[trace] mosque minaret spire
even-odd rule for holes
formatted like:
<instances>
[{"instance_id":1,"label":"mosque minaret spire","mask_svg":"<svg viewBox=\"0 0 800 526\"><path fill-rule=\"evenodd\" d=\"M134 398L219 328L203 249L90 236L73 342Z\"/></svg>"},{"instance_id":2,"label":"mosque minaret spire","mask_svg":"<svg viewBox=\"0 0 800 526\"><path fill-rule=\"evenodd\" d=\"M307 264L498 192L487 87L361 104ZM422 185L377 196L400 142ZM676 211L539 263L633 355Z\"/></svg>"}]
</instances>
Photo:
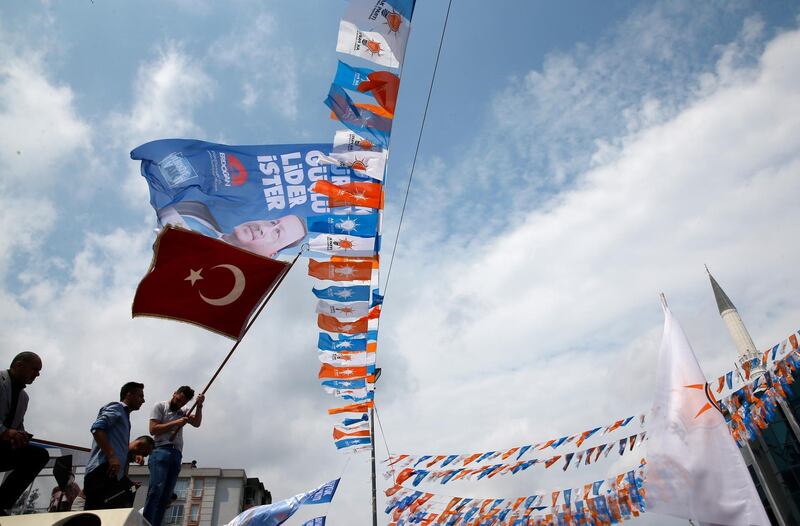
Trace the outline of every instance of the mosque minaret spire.
<instances>
[{"instance_id":1,"label":"mosque minaret spire","mask_svg":"<svg viewBox=\"0 0 800 526\"><path fill-rule=\"evenodd\" d=\"M730 299L712 275L706 265L706 270L708 274L720 314L733 340L737 350L739 364L744 364L755 358L761 357L750 334L744 324L736 308ZM759 360L758 364L750 369L750 378L756 378L766 373Z\"/></svg>"},{"instance_id":2,"label":"mosque minaret spire","mask_svg":"<svg viewBox=\"0 0 800 526\"><path fill-rule=\"evenodd\" d=\"M706 267L720 314L734 342L739 356L740 363L759 356L758 351L736 308L730 299Z\"/></svg>"}]
</instances>

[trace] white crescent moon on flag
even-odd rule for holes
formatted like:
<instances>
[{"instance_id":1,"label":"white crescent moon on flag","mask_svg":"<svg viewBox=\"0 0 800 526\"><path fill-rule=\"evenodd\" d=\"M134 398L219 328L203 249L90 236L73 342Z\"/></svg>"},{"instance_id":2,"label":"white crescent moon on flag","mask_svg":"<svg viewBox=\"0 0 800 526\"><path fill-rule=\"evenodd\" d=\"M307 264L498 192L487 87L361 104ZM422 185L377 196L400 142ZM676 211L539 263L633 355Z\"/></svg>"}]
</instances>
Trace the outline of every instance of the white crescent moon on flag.
<instances>
[{"instance_id":1,"label":"white crescent moon on flag","mask_svg":"<svg viewBox=\"0 0 800 526\"><path fill-rule=\"evenodd\" d=\"M233 287L229 293L219 298L206 298L200 291L199 294L200 298L207 303L214 306L225 306L230 304L237 300L240 297L244 290L246 281L244 274L238 267L230 264L220 264L211 268L224 268L228 270L233 274L235 281Z\"/></svg>"}]
</instances>

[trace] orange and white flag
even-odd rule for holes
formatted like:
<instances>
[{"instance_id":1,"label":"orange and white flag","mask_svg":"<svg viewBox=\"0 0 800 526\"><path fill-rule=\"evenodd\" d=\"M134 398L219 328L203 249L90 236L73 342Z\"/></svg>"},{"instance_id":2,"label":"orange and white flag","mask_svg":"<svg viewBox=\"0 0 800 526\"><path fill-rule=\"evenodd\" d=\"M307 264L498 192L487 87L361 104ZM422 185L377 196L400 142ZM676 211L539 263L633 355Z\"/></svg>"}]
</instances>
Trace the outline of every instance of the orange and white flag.
<instances>
[{"instance_id":1,"label":"orange and white flag","mask_svg":"<svg viewBox=\"0 0 800 526\"><path fill-rule=\"evenodd\" d=\"M770 524L744 461L721 413L716 401L683 330L668 308L664 306L665 322L658 362L655 396L649 421L647 463L645 467L648 511L708 523L736 526L769 526Z\"/></svg>"}]
</instances>

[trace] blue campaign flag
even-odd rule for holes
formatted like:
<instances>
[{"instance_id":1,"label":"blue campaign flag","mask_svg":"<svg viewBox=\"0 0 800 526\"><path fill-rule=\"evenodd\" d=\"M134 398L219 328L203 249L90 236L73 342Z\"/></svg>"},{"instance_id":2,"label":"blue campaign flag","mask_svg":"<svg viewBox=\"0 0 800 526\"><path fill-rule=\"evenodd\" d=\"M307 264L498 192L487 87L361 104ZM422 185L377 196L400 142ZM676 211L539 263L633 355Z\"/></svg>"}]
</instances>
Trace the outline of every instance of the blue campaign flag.
<instances>
[{"instance_id":1,"label":"blue campaign flag","mask_svg":"<svg viewBox=\"0 0 800 526\"><path fill-rule=\"evenodd\" d=\"M360 379L342 380L325 380L321 382L321 386L329 387L337 389L353 389L366 388L366 378L361 378Z\"/></svg>"},{"instance_id":2,"label":"blue campaign flag","mask_svg":"<svg viewBox=\"0 0 800 526\"><path fill-rule=\"evenodd\" d=\"M455 469L443 477L440 482L441 484L445 484L459 473L461 473L466 468L457 468L459 469Z\"/></svg>"},{"instance_id":3,"label":"blue campaign flag","mask_svg":"<svg viewBox=\"0 0 800 526\"><path fill-rule=\"evenodd\" d=\"M299 508L301 504L300 500L304 494L300 494L291 498L271 504L250 508L233 519L227 526L278 526L282 524L292 516Z\"/></svg>"},{"instance_id":4,"label":"blue campaign flag","mask_svg":"<svg viewBox=\"0 0 800 526\"><path fill-rule=\"evenodd\" d=\"M305 505L308 504L313 504L330 503L332 500L338 486L340 479L336 479L322 485L314 490L307 493L305 495L301 500L301 504Z\"/></svg>"},{"instance_id":5,"label":"blue campaign flag","mask_svg":"<svg viewBox=\"0 0 800 526\"><path fill-rule=\"evenodd\" d=\"M308 218L308 231L320 233L348 235L360 237L376 237L378 226L378 213L371 213L369 214L323 214Z\"/></svg>"},{"instance_id":6,"label":"blue campaign flag","mask_svg":"<svg viewBox=\"0 0 800 526\"><path fill-rule=\"evenodd\" d=\"M329 180L338 185L360 179L351 169L323 163L319 158L332 152L332 144L312 144L233 146L186 139L164 139L143 144L131 152L132 159L141 161L141 172L149 186L151 203L157 214L159 225L171 224L199 232L264 256L296 252L308 235L308 219L329 214L328 197L310 190L317 180Z\"/></svg>"},{"instance_id":7,"label":"blue campaign flag","mask_svg":"<svg viewBox=\"0 0 800 526\"><path fill-rule=\"evenodd\" d=\"M318 349L326 351L336 351L340 350L347 351L366 351L367 338L362 335L350 336L344 334L340 334L337 339L328 334L320 332L318 340Z\"/></svg>"},{"instance_id":8,"label":"blue campaign flag","mask_svg":"<svg viewBox=\"0 0 800 526\"><path fill-rule=\"evenodd\" d=\"M282 524L289 518L303 505L326 503L331 502L339 482L339 478L322 485L315 489L272 504L254 507L245 511L233 519L227 526L278 526Z\"/></svg>"},{"instance_id":9,"label":"blue campaign flag","mask_svg":"<svg viewBox=\"0 0 800 526\"><path fill-rule=\"evenodd\" d=\"M302 526L325 526L326 522L326 518L327 517L323 516L321 517L317 517L305 522Z\"/></svg>"},{"instance_id":10,"label":"blue campaign flag","mask_svg":"<svg viewBox=\"0 0 800 526\"><path fill-rule=\"evenodd\" d=\"M336 441L335 440L335 445L337 449L342 449L359 445L367 445L371 443L370 438L368 437L356 437L352 438L348 438Z\"/></svg>"},{"instance_id":11,"label":"blue campaign flag","mask_svg":"<svg viewBox=\"0 0 800 526\"><path fill-rule=\"evenodd\" d=\"M369 401L370 400L374 400L374 391L369 391L366 396L360 397L352 396L354 395L344 394L340 395L343 399L352 401L356 403Z\"/></svg>"},{"instance_id":12,"label":"blue campaign flag","mask_svg":"<svg viewBox=\"0 0 800 526\"><path fill-rule=\"evenodd\" d=\"M370 289L369 285L363 285L361 286L349 286L347 287L333 286L322 289L312 288L312 291L317 298L342 302L367 301L370 297Z\"/></svg>"},{"instance_id":13,"label":"blue campaign flag","mask_svg":"<svg viewBox=\"0 0 800 526\"><path fill-rule=\"evenodd\" d=\"M457 459L459 455L450 455L442 461L441 467L445 467L456 459Z\"/></svg>"},{"instance_id":14,"label":"blue campaign flag","mask_svg":"<svg viewBox=\"0 0 800 526\"><path fill-rule=\"evenodd\" d=\"M345 426L349 426L362 422L366 422L368 421L368 417L366 413L359 418L346 418L341 422Z\"/></svg>"},{"instance_id":15,"label":"blue campaign flag","mask_svg":"<svg viewBox=\"0 0 800 526\"><path fill-rule=\"evenodd\" d=\"M333 112L342 124L355 133L369 140L384 149L388 147L389 137L391 130L392 120L362 108L357 107L341 86L332 84L328 96L324 102Z\"/></svg>"},{"instance_id":16,"label":"blue campaign flag","mask_svg":"<svg viewBox=\"0 0 800 526\"><path fill-rule=\"evenodd\" d=\"M479 463L487 459L496 453L495 451L491 451L489 452L485 452L474 462Z\"/></svg>"},{"instance_id":17,"label":"blue campaign flag","mask_svg":"<svg viewBox=\"0 0 800 526\"><path fill-rule=\"evenodd\" d=\"M415 0L388 0L387 2L396 12L400 14L409 21L411 21L415 4Z\"/></svg>"},{"instance_id":18,"label":"blue campaign flag","mask_svg":"<svg viewBox=\"0 0 800 526\"><path fill-rule=\"evenodd\" d=\"M361 82L368 81L368 75L374 72L374 70L366 68L359 68L351 66L340 60L336 72L333 83L336 85L348 90L354 91L358 91L358 87Z\"/></svg>"}]
</instances>

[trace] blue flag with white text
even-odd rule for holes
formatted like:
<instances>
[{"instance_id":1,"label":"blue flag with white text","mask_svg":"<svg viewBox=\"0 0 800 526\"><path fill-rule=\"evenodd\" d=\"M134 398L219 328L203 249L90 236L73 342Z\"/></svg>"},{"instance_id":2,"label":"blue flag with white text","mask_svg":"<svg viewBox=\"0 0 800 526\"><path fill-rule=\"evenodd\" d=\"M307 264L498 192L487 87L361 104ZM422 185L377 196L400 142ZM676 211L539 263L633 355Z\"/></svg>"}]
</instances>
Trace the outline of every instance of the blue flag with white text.
<instances>
[{"instance_id":1,"label":"blue flag with white text","mask_svg":"<svg viewBox=\"0 0 800 526\"><path fill-rule=\"evenodd\" d=\"M169 224L193 230L263 256L272 257L279 253L295 253L309 237L309 219L319 216L327 217L330 213L327 196L314 192L310 189L316 181L325 180L341 185L360 179L351 169L320 163L320 157L331 152L332 144L265 145L233 146L186 139L164 139L143 144L131 152L132 159L141 161L141 172L150 187L150 203L156 211L160 227ZM357 207L337 208L337 213L367 213L373 210Z\"/></svg>"}]
</instances>

